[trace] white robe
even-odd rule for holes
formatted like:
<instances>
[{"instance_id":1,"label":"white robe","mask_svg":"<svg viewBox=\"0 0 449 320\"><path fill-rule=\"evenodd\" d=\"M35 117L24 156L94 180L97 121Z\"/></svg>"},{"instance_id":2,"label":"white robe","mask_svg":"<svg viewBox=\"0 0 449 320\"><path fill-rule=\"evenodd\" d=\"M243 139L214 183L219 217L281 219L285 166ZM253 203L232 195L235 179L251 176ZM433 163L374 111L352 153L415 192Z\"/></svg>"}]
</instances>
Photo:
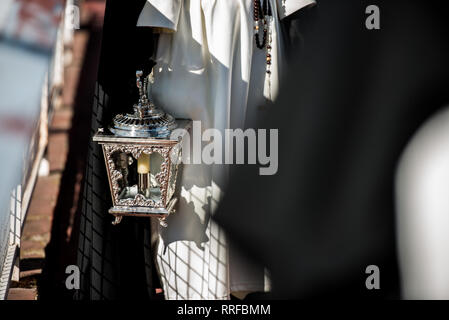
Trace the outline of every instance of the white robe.
<instances>
[{"instance_id":1,"label":"white robe","mask_svg":"<svg viewBox=\"0 0 449 320\"><path fill-rule=\"evenodd\" d=\"M272 51L271 80L266 75L266 51L257 49L254 38L253 0L148 0L138 19L138 26L160 27L176 31L172 33L162 33L159 39L152 94L156 104L176 117L201 121L202 130L213 128L221 130L228 128L244 128L256 115L265 98L274 99L278 91L284 53L280 33L279 20L306 6L314 4L315 0L270 0L273 9L272 30ZM161 231L161 241L158 254L158 264L162 278L166 299L227 299L232 291L263 291L267 288L264 282L252 276L251 267L245 262L240 262L229 254L224 233L210 218L219 202L228 172L223 165L184 165L181 180L181 197L177 212L169 218L167 229ZM233 262L229 265L230 257Z\"/></svg>"}]
</instances>

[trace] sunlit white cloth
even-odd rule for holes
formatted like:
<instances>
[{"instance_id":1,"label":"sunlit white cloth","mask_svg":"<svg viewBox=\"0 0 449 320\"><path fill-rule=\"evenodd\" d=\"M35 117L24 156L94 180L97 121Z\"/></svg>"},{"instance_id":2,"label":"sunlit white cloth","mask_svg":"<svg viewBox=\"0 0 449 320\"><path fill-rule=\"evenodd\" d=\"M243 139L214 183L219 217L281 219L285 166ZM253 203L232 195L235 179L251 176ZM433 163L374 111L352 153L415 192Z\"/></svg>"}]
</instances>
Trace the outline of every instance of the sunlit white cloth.
<instances>
[{"instance_id":1,"label":"sunlit white cloth","mask_svg":"<svg viewBox=\"0 0 449 320\"><path fill-rule=\"evenodd\" d=\"M407 147L402 155L397 169L396 180L396 195L398 246L402 281L402 294L405 299L449 299L449 276L447 272L449 265L449 235L447 231L449 227L449 199L446 194L449 187L449 136L449 108L447 107L428 119L409 142Z\"/></svg>"},{"instance_id":2,"label":"sunlit white cloth","mask_svg":"<svg viewBox=\"0 0 449 320\"><path fill-rule=\"evenodd\" d=\"M264 104L266 98L274 100L278 91L284 53L280 32L280 19L306 6L313 4L315 0L270 0L274 17L269 21L272 34L272 62L270 79L266 73L266 51L257 49L254 42L253 0L148 0L140 15L137 25L167 28L176 32L160 34L154 84L152 92L155 103L176 117L201 121L202 129L215 128L220 130L245 127L258 112L258 107ZM225 166L213 165L185 165L180 181L182 187L180 203L176 213L169 218L169 227L161 231L161 243L158 254L158 262L165 293L167 299L228 299L231 291L265 291L263 271L261 281L251 276L251 268L243 267L248 264L244 261L236 261L228 250L224 233L210 218L220 199L227 175ZM230 256L234 266L229 266Z\"/></svg>"}]
</instances>

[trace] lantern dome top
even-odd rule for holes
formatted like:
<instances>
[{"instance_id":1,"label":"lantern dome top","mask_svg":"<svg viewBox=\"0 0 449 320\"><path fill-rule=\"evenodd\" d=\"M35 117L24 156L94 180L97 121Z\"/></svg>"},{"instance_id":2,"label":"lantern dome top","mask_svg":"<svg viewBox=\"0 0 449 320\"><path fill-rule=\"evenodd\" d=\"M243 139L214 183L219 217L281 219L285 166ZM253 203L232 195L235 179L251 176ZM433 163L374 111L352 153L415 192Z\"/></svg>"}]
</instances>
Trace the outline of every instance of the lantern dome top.
<instances>
[{"instance_id":1,"label":"lantern dome top","mask_svg":"<svg viewBox=\"0 0 449 320\"><path fill-rule=\"evenodd\" d=\"M143 72L138 70L136 73L136 83L139 90L140 97L138 103L133 106L134 110L134 114L119 114L115 116L109 130L114 134L118 136L129 137L140 137L165 138L169 136L172 130L177 127L174 117L166 113L162 110L154 105L152 101L147 97L148 87L148 80L151 84L154 83L153 72L147 77L145 77L143 83L141 79Z\"/></svg>"}]
</instances>

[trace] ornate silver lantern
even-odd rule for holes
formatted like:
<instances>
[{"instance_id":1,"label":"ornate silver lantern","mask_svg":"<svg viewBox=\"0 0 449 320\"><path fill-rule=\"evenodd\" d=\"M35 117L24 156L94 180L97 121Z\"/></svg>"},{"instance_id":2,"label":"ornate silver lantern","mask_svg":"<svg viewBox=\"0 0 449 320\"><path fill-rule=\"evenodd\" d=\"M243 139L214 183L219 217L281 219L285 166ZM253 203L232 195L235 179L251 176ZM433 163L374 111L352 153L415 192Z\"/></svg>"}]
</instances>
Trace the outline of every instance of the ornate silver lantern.
<instances>
[{"instance_id":1,"label":"ornate silver lantern","mask_svg":"<svg viewBox=\"0 0 449 320\"><path fill-rule=\"evenodd\" d=\"M136 75L140 98L138 104L134 105L134 114L117 114L108 129L100 128L92 139L102 145L113 203L113 207L109 209L109 213L115 216L114 224L118 224L124 216L151 217L158 217L164 227L166 225L165 219L173 210L178 198L174 197L178 167L181 161L181 147L183 134L174 139L170 138L172 130L176 128L185 128L180 132L186 132L191 125L191 120L177 120L154 105L151 98L147 97L148 82L154 83L153 72L142 81L143 71L137 71Z\"/></svg>"}]
</instances>

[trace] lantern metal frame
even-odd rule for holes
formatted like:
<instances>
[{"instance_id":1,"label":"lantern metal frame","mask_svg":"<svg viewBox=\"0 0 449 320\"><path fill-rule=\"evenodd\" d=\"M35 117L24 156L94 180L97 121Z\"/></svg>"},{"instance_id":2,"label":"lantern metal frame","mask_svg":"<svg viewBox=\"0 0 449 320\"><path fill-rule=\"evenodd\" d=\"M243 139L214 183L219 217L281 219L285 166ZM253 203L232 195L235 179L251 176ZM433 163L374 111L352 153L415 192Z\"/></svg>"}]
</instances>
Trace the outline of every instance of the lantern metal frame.
<instances>
[{"instance_id":1,"label":"lantern metal frame","mask_svg":"<svg viewBox=\"0 0 449 320\"><path fill-rule=\"evenodd\" d=\"M115 216L114 224L118 224L124 216L147 217L155 217L159 219L163 225L166 218L174 211L174 207L177 201L177 197L173 197L175 189L180 160L182 156L182 140L184 136L191 127L192 120L182 120L176 119L177 127L184 130L180 130L176 140L168 138L152 138L130 137L123 137L115 135L100 128L93 138L93 141L98 142L102 147L109 183L113 207L109 208L109 213ZM162 156L163 160L160 167L160 172L155 175L155 180L159 183L161 195L160 201L146 198L143 194L137 193L134 198L128 198L124 199L120 198L120 194L121 188L119 184L119 180L124 178L122 172L117 168L113 158L114 152L120 152L131 155L136 161L142 153L151 154L156 152ZM175 175L172 188L168 188L173 174ZM176 156L176 161L174 169L171 167Z\"/></svg>"},{"instance_id":2,"label":"lantern metal frame","mask_svg":"<svg viewBox=\"0 0 449 320\"><path fill-rule=\"evenodd\" d=\"M173 212L177 200L174 196L179 165L182 157L182 140L184 136L191 127L192 120L175 120L173 116L166 113L161 109L154 105L151 95L151 86L154 82L153 69L148 76L143 77L143 71L136 70L136 85L139 91L139 98L138 103L133 105L134 113L117 114L107 130L100 128L93 138L93 142L98 142L102 147L113 205L108 212L116 217L113 224L119 224L124 216L151 217L158 217L163 226L167 226L165 220L168 215ZM137 169L138 179L137 185L128 185L129 167L133 161L129 155L138 162L142 154L150 155L157 152L163 159L157 173L153 175L156 185L152 188L150 162L143 163L143 173ZM171 137L171 133L175 128L184 129L179 131L175 138ZM116 152L120 152L118 165L114 156ZM175 167L171 166L176 159Z\"/></svg>"}]
</instances>

